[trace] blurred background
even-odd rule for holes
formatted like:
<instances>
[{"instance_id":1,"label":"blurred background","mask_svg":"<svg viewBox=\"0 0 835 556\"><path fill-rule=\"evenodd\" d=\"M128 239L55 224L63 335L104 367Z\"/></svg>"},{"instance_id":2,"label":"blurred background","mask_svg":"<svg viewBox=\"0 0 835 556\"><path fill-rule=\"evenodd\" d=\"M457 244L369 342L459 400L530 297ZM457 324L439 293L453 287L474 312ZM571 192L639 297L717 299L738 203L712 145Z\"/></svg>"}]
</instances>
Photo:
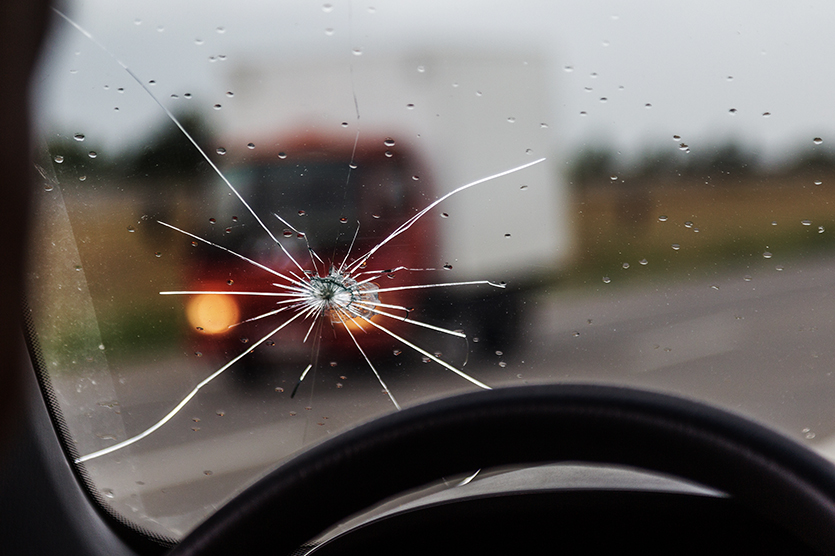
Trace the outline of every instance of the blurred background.
<instances>
[{"instance_id":1,"label":"blurred background","mask_svg":"<svg viewBox=\"0 0 835 556\"><path fill-rule=\"evenodd\" d=\"M367 262L379 288L475 281L506 282L503 290L486 284L382 292L379 301L411 308L408 318L467 335L467 340L393 319L378 321L407 342L376 330L357 331L357 340L402 407L476 387L432 359L437 357L489 386L575 380L640 385L702 399L759 419L835 458L831 332L835 185L835 122L827 62L835 46L827 27L835 8L822 1L791 7L777 2L444 2L112 2L68 1L53 18L52 35L35 86L37 213L29 267L30 344L48 383L69 449L78 458L149 430L202 381L260 341L291 316L268 297L165 292L276 292L276 273L319 276L366 253L430 203L460 186L540 160L531 166L455 193ZM308 336L312 321L292 322L212 381L164 426L136 443L81 464L91 492L110 510L155 535L178 539L230 497L302 448L345 428L396 409L346 331L326 320ZM307 365L312 369L290 397Z\"/></svg>"}]
</instances>

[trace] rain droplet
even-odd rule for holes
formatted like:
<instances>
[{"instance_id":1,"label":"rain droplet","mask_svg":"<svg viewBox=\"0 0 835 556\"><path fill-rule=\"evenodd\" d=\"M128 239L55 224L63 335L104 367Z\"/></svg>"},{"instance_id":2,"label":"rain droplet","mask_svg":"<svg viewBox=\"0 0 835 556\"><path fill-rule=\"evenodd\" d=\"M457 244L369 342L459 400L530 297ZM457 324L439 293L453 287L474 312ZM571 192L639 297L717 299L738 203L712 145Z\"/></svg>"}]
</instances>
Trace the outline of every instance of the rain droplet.
<instances>
[{"instance_id":1,"label":"rain droplet","mask_svg":"<svg viewBox=\"0 0 835 556\"><path fill-rule=\"evenodd\" d=\"M602 280L605 284L609 284L611 281L610 277L606 276L605 275L602 279Z\"/></svg>"},{"instance_id":2,"label":"rain droplet","mask_svg":"<svg viewBox=\"0 0 835 556\"><path fill-rule=\"evenodd\" d=\"M718 290L720 289L718 285L713 284L713 285L710 286L711 289L719 291Z\"/></svg>"},{"instance_id":3,"label":"rain droplet","mask_svg":"<svg viewBox=\"0 0 835 556\"><path fill-rule=\"evenodd\" d=\"M442 218L447 218L449 217L448 213L444 212L440 214Z\"/></svg>"},{"instance_id":4,"label":"rain droplet","mask_svg":"<svg viewBox=\"0 0 835 556\"><path fill-rule=\"evenodd\" d=\"M227 97L232 98L234 95L235 94L231 91L227 91L226 94Z\"/></svg>"},{"instance_id":5,"label":"rain droplet","mask_svg":"<svg viewBox=\"0 0 835 556\"><path fill-rule=\"evenodd\" d=\"M326 28L324 32L325 32L325 34L329 36L333 35L334 31L334 29L332 28Z\"/></svg>"},{"instance_id":6,"label":"rain droplet","mask_svg":"<svg viewBox=\"0 0 835 556\"><path fill-rule=\"evenodd\" d=\"M819 137L815 137L812 142L816 145L822 144L823 140L823 139Z\"/></svg>"},{"instance_id":7,"label":"rain droplet","mask_svg":"<svg viewBox=\"0 0 835 556\"><path fill-rule=\"evenodd\" d=\"M574 71L574 67L572 66L566 66L563 68L565 72L569 73Z\"/></svg>"},{"instance_id":8,"label":"rain droplet","mask_svg":"<svg viewBox=\"0 0 835 556\"><path fill-rule=\"evenodd\" d=\"M89 151L88 156L90 157L88 158L94 159L97 157L97 153L94 151Z\"/></svg>"},{"instance_id":9,"label":"rain droplet","mask_svg":"<svg viewBox=\"0 0 835 556\"><path fill-rule=\"evenodd\" d=\"M733 115L737 113L737 109L735 108L731 108L729 111L729 113Z\"/></svg>"},{"instance_id":10,"label":"rain droplet","mask_svg":"<svg viewBox=\"0 0 835 556\"><path fill-rule=\"evenodd\" d=\"M447 263L446 262L443 266L444 270L452 270L453 266L451 264Z\"/></svg>"},{"instance_id":11,"label":"rain droplet","mask_svg":"<svg viewBox=\"0 0 835 556\"><path fill-rule=\"evenodd\" d=\"M352 53L356 56L361 56L362 54L362 49L359 47L355 47L352 51Z\"/></svg>"},{"instance_id":12,"label":"rain droplet","mask_svg":"<svg viewBox=\"0 0 835 556\"><path fill-rule=\"evenodd\" d=\"M685 227L689 229L693 228L694 225L692 221L686 221L684 224Z\"/></svg>"},{"instance_id":13,"label":"rain droplet","mask_svg":"<svg viewBox=\"0 0 835 556\"><path fill-rule=\"evenodd\" d=\"M639 264L644 265L644 266L648 264L648 260L646 258L642 258L644 259L639 260Z\"/></svg>"},{"instance_id":14,"label":"rain droplet","mask_svg":"<svg viewBox=\"0 0 835 556\"><path fill-rule=\"evenodd\" d=\"M814 185L818 186L822 185L822 181L820 180L815 180L814 183Z\"/></svg>"},{"instance_id":15,"label":"rain droplet","mask_svg":"<svg viewBox=\"0 0 835 556\"><path fill-rule=\"evenodd\" d=\"M769 112L765 112L761 115L764 117L770 117L771 115L771 113Z\"/></svg>"},{"instance_id":16,"label":"rain droplet","mask_svg":"<svg viewBox=\"0 0 835 556\"><path fill-rule=\"evenodd\" d=\"M630 268L630 266L628 262L624 262L622 265L623 270L624 269L626 269Z\"/></svg>"},{"instance_id":17,"label":"rain droplet","mask_svg":"<svg viewBox=\"0 0 835 556\"><path fill-rule=\"evenodd\" d=\"M516 119L515 117L508 117L507 120L510 123L515 123Z\"/></svg>"},{"instance_id":18,"label":"rain droplet","mask_svg":"<svg viewBox=\"0 0 835 556\"><path fill-rule=\"evenodd\" d=\"M748 282L752 281L752 276L750 275L744 275L743 278L744 281Z\"/></svg>"},{"instance_id":19,"label":"rain droplet","mask_svg":"<svg viewBox=\"0 0 835 556\"><path fill-rule=\"evenodd\" d=\"M347 223L348 219L345 217L341 217L340 219L340 223L344 224Z\"/></svg>"},{"instance_id":20,"label":"rain droplet","mask_svg":"<svg viewBox=\"0 0 835 556\"><path fill-rule=\"evenodd\" d=\"M417 71L420 73L424 73L425 71L425 67L421 65L417 67Z\"/></svg>"},{"instance_id":21,"label":"rain droplet","mask_svg":"<svg viewBox=\"0 0 835 556\"><path fill-rule=\"evenodd\" d=\"M220 110L222 108L221 104L216 104L212 107L216 110Z\"/></svg>"},{"instance_id":22,"label":"rain droplet","mask_svg":"<svg viewBox=\"0 0 835 556\"><path fill-rule=\"evenodd\" d=\"M226 283L230 286L234 284L234 280L232 279L228 279Z\"/></svg>"},{"instance_id":23,"label":"rain droplet","mask_svg":"<svg viewBox=\"0 0 835 556\"><path fill-rule=\"evenodd\" d=\"M85 135L80 133L76 133L73 137L75 140L80 142L85 140Z\"/></svg>"},{"instance_id":24,"label":"rain droplet","mask_svg":"<svg viewBox=\"0 0 835 556\"><path fill-rule=\"evenodd\" d=\"M766 252L763 253L763 257L767 259L769 259L773 256L771 252L766 251Z\"/></svg>"},{"instance_id":25,"label":"rain droplet","mask_svg":"<svg viewBox=\"0 0 835 556\"><path fill-rule=\"evenodd\" d=\"M384 154L385 156L390 158L393 157L394 153L390 151L386 151Z\"/></svg>"},{"instance_id":26,"label":"rain droplet","mask_svg":"<svg viewBox=\"0 0 835 556\"><path fill-rule=\"evenodd\" d=\"M811 220L802 220L801 223L804 226L810 226L811 224Z\"/></svg>"},{"instance_id":27,"label":"rain droplet","mask_svg":"<svg viewBox=\"0 0 835 556\"><path fill-rule=\"evenodd\" d=\"M671 246L673 250L680 250L680 244L675 243Z\"/></svg>"},{"instance_id":28,"label":"rain droplet","mask_svg":"<svg viewBox=\"0 0 835 556\"><path fill-rule=\"evenodd\" d=\"M648 109L652 108L652 104L648 103L646 103L645 106L646 109Z\"/></svg>"},{"instance_id":29,"label":"rain droplet","mask_svg":"<svg viewBox=\"0 0 835 556\"><path fill-rule=\"evenodd\" d=\"M504 233L504 237L507 239L511 238L511 234L510 233L506 233L505 235Z\"/></svg>"},{"instance_id":30,"label":"rain droplet","mask_svg":"<svg viewBox=\"0 0 835 556\"><path fill-rule=\"evenodd\" d=\"M599 102L604 103L608 101L607 97L601 97L599 100Z\"/></svg>"},{"instance_id":31,"label":"rain droplet","mask_svg":"<svg viewBox=\"0 0 835 556\"><path fill-rule=\"evenodd\" d=\"M127 229L128 232L131 233L135 232L135 228L132 226L128 226Z\"/></svg>"},{"instance_id":32,"label":"rain droplet","mask_svg":"<svg viewBox=\"0 0 835 556\"><path fill-rule=\"evenodd\" d=\"M414 109L415 105L412 103L408 103L406 106L408 110Z\"/></svg>"},{"instance_id":33,"label":"rain droplet","mask_svg":"<svg viewBox=\"0 0 835 556\"><path fill-rule=\"evenodd\" d=\"M186 93L182 96L187 99L191 99L192 98L192 94L190 93Z\"/></svg>"},{"instance_id":34,"label":"rain droplet","mask_svg":"<svg viewBox=\"0 0 835 556\"><path fill-rule=\"evenodd\" d=\"M660 215L658 218L659 221L662 222L666 222L668 219L669 218L665 215Z\"/></svg>"},{"instance_id":35,"label":"rain droplet","mask_svg":"<svg viewBox=\"0 0 835 556\"><path fill-rule=\"evenodd\" d=\"M216 219L214 218L209 218L209 223L213 225L216 224Z\"/></svg>"},{"instance_id":36,"label":"rain droplet","mask_svg":"<svg viewBox=\"0 0 835 556\"><path fill-rule=\"evenodd\" d=\"M618 176L616 175L613 175L609 177L611 181L616 181L618 180Z\"/></svg>"},{"instance_id":37,"label":"rain droplet","mask_svg":"<svg viewBox=\"0 0 835 556\"><path fill-rule=\"evenodd\" d=\"M63 163L64 161L64 157L60 155L56 155L54 158L54 161L59 164Z\"/></svg>"},{"instance_id":38,"label":"rain droplet","mask_svg":"<svg viewBox=\"0 0 835 556\"><path fill-rule=\"evenodd\" d=\"M525 184L524 184L520 186L520 190L525 191L523 190L527 190L529 186Z\"/></svg>"},{"instance_id":39,"label":"rain droplet","mask_svg":"<svg viewBox=\"0 0 835 556\"><path fill-rule=\"evenodd\" d=\"M207 476L210 476L214 473L210 470L205 470L204 469L203 474Z\"/></svg>"},{"instance_id":40,"label":"rain droplet","mask_svg":"<svg viewBox=\"0 0 835 556\"><path fill-rule=\"evenodd\" d=\"M287 154L284 152L279 152L278 154L278 158L281 159L285 159L287 158Z\"/></svg>"},{"instance_id":41,"label":"rain droplet","mask_svg":"<svg viewBox=\"0 0 835 556\"><path fill-rule=\"evenodd\" d=\"M417 175L413 175L412 178L412 180L417 181L421 180L419 179L421 178Z\"/></svg>"},{"instance_id":42,"label":"rain droplet","mask_svg":"<svg viewBox=\"0 0 835 556\"><path fill-rule=\"evenodd\" d=\"M113 499L114 497L114 493L112 489L102 489L102 493L106 498Z\"/></svg>"},{"instance_id":43,"label":"rain droplet","mask_svg":"<svg viewBox=\"0 0 835 556\"><path fill-rule=\"evenodd\" d=\"M780 271L784 270L784 266L782 265L777 265L775 268L776 271Z\"/></svg>"},{"instance_id":44,"label":"rain droplet","mask_svg":"<svg viewBox=\"0 0 835 556\"><path fill-rule=\"evenodd\" d=\"M393 147L395 144L395 140L393 139L394 138L388 137L383 141L383 144L387 147Z\"/></svg>"},{"instance_id":45,"label":"rain droplet","mask_svg":"<svg viewBox=\"0 0 835 556\"><path fill-rule=\"evenodd\" d=\"M156 252L155 253L155 257L160 258L162 255L163 254L159 251L158 251Z\"/></svg>"},{"instance_id":46,"label":"rain droplet","mask_svg":"<svg viewBox=\"0 0 835 556\"><path fill-rule=\"evenodd\" d=\"M825 230L823 226L818 226L818 233L820 234L824 233Z\"/></svg>"},{"instance_id":47,"label":"rain droplet","mask_svg":"<svg viewBox=\"0 0 835 556\"><path fill-rule=\"evenodd\" d=\"M204 41L202 39L198 38L196 38L194 42L195 42L196 45L203 45L204 43Z\"/></svg>"},{"instance_id":48,"label":"rain droplet","mask_svg":"<svg viewBox=\"0 0 835 556\"><path fill-rule=\"evenodd\" d=\"M255 144L250 142L250 143L247 144L247 146L249 149L253 149L255 148Z\"/></svg>"},{"instance_id":49,"label":"rain droplet","mask_svg":"<svg viewBox=\"0 0 835 556\"><path fill-rule=\"evenodd\" d=\"M322 10L326 13L330 13L333 9L333 5L328 3L322 6Z\"/></svg>"},{"instance_id":50,"label":"rain droplet","mask_svg":"<svg viewBox=\"0 0 835 556\"><path fill-rule=\"evenodd\" d=\"M226 149L222 147L218 147L216 152L220 155L224 155L227 153Z\"/></svg>"},{"instance_id":51,"label":"rain droplet","mask_svg":"<svg viewBox=\"0 0 835 556\"><path fill-rule=\"evenodd\" d=\"M498 366L502 368L506 368L507 364L506 362L502 361L501 360L498 364Z\"/></svg>"},{"instance_id":52,"label":"rain droplet","mask_svg":"<svg viewBox=\"0 0 835 556\"><path fill-rule=\"evenodd\" d=\"M194 352L195 356L200 357L202 357L202 352L198 351L196 351Z\"/></svg>"}]
</instances>

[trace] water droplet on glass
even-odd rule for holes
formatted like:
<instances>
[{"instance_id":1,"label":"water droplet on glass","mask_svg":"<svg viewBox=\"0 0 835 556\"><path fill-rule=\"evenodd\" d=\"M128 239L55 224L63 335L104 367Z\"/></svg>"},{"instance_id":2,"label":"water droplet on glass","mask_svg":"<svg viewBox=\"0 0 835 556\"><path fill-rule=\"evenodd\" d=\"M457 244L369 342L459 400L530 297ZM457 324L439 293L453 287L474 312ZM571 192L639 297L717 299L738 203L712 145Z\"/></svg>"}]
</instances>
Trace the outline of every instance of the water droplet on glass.
<instances>
[{"instance_id":1,"label":"water droplet on glass","mask_svg":"<svg viewBox=\"0 0 835 556\"><path fill-rule=\"evenodd\" d=\"M732 115L737 113L737 109L735 108L731 108L729 111L730 115L731 113Z\"/></svg>"},{"instance_id":2,"label":"water droplet on glass","mask_svg":"<svg viewBox=\"0 0 835 556\"><path fill-rule=\"evenodd\" d=\"M204 44L204 40L200 39L201 38L196 38L194 42L197 45L202 45Z\"/></svg>"},{"instance_id":3,"label":"water droplet on glass","mask_svg":"<svg viewBox=\"0 0 835 556\"><path fill-rule=\"evenodd\" d=\"M507 239L511 238L511 234L510 233L506 233L505 235L504 233L504 237Z\"/></svg>"},{"instance_id":4,"label":"water droplet on glass","mask_svg":"<svg viewBox=\"0 0 835 556\"><path fill-rule=\"evenodd\" d=\"M412 178L413 181L419 181L420 179L421 178L417 175L413 175Z\"/></svg>"},{"instance_id":5,"label":"water droplet on glass","mask_svg":"<svg viewBox=\"0 0 835 556\"><path fill-rule=\"evenodd\" d=\"M135 228L132 226L128 226L127 229L128 232L131 233L135 232Z\"/></svg>"},{"instance_id":6,"label":"water droplet on glass","mask_svg":"<svg viewBox=\"0 0 835 556\"><path fill-rule=\"evenodd\" d=\"M819 137L815 137L812 142L816 145L822 144L823 140Z\"/></svg>"},{"instance_id":7,"label":"water droplet on glass","mask_svg":"<svg viewBox=\"0 0 835 556\"><path fill-rule=\"evenodd\" d=\"M393 157L394 153L391 151L385 151L384 155L389 158Z\"/></svg>"},{"instance_id":8,"label":"water droplet on glass","mask_svg":"<svg viewBox=\"0 0 835 556\"><path fill-rule=\"evenodd\" d=\"M232 279L228 279L226 283L230 286L234 284L234 280Z\"/></svg>"},{"instance_id":9,"label":"water droplet on glass","mask_svg":"<svg viewBox=\"0 0 835 556\"><path fill-rule=\"evenodd\" d=\"M424 73L425 71L425 67L421 65L417 67L417 71L420 73Z\"/></svg>"},{"instance_id":10,"label":"water droplet on glass","mask_svg":"<svg viewBox=\"0 0 835 556\"><path fill-rule=\"evenodd\" d=\"M196 247L198 246L198 242L196 241L192 241L191 243L192 247Z\"/></svg>"},{"instance_id":11,"label":"water droplet on glass","mask_svg":"<svg viewBox=\"0 0 835 556\"><path fill-rule=\"evenodd\" d=\"M524 184L520 186L520 190L524 191L528 189L529 186L525 184Z\"/></svg>"},{"instance_id":12,"label":"water droplet on glass","mask_svg":"<svg viewBox=\"0 0 835 556\"><path fill-rule=\"evenodd\" d=\"M325 32L325 34L329 36L333 35L334 31L334 29L332 28L326 28L324 32Z\"/></svg>"},{"instance_id":13,"label":"water droplet on glass","mask_svg":"<svg viewBox=\"0 0 835 556\"><path fill-rule=\"evenodd\" d=\"M119 92L120 94L124 92L124 88L123 87L119 87L117 90L118 94Z\"/></svg>"},{"instance_id":14,"label":"water droplet on glass","mask_svg":"<svg viewBox=\"0 0 835 556\"><path fill-rule=\"evenodd\" d=\"M212 107L216 110L220 110L222 108L221 104L216 104Z\"/></svg>"},{"instance_id":15,"label":"water droplet on glass","mask_svg":"<svg viewBox=\"0 0 835 556\"><path fill-rule=\"evenodd\" d=\"M383 144L387 147L393 147L395 144L395 140L393 139L394 138L388 137L383 141Z\"/></svg>"},{"instance_id":16,"label":"water droplet on glass","mask_svg":"<svg viewBox=\"0 0 835 556\"><path fill-rule=\"evenodd\" d=\"M711 289L719 291L718 290L720 289L718 285L713 284L713 285L710 286Z\"/></svg>"},{"instance_id":17,"label":"water droplet on glass","mask_svg":"<svg viewBox=\"0 0 835 556\"><path fill-rule=\"evenodd\" d=\"M155 253L155 257L160 258L162 255L163 254L159 251L158 251L156 252Z\"/></svg>"},{"instance_id":18,"label":"water droplet on glass","mask_svg":"<svg viewBox=\"0 0 835 556\"><path fill-rule=\"evenodd\" d=\"M611 281L610 277L606 276L605 275L602 279L602 280L605 284L609 284Z\"/></svg>"},{"instance_id":19,"label":"water droplet on glass","mask_svg":"<svg viewBox=\"0 0 835 556\"><path fill-rule=\"evenodd\" d=\"M825 230L823 226L818 226L818 233L820 234L824 233Z\"/></svg>"},{"instance_id":20,"label":"water droplet on glass","mask_svg":"<svg viewBox=\"0 0 835 556\"><path fill-rule=\"evenodd\" d=\"M644 266L648 264L648 260L644 258L640 260L639 259L639 264L644 265Z\"/></svg>"},{"instance_id":21,"label":"water droplet on glass","mask_svg":"<svg viewBox=\"0 0 835 556\"><path fill-rule=\"evenodd\" d=\"M647 109L648 109L652 108L652 104L648 103L646 103L644 107Z\"/></svg>"},{"instance_id":22,"label":"water droplet on glass","mask_svg":"<svg viewBox=\"0 0 835 556\"><path fill-rule=\"evenodd\" d=\"M198 351L196 351L194 352L195 356L200 357L202 357L202 352Z\"/></svg>"},{"instance_id":23,"label":"water droplet on glass","mask_svg":"<svg viewBox=\"0 0 835 556\"><path fill-rule=\"evenodd\" d=\"M253 149L255 148L255 144L250 142L250 143L247 144L247 148L252 149Z\"/></svg>"},{"instance_id":24,"label":"water droplet on glass","mask_svg":"<svg viewBox=\"0 0 835 556\"><path fill-rule=\"evenodd\" d=\"M822 181L820 180L816 180L812 183L814 183L814 185L818 186L822 185Z\"/></svg>"},{"instance_id":25,"label":"water droplet on glass","mask_svg":"<svg viewBox=\"0 0 835 556\"><path fill-rule=\"evenodd\" d=\"M97 153L94 151L89 151L88 154L89 158L94 159L97 157Z\"/></svg>"},{"instance_id":26,"label":"water droplet on glass","mask_svg":"<svg viewBox=\"0 0 835 556\"><path fill-rule=\"evenodd\" d=\"M624 269L626 269L630 268L630 264L628 262L624 262L622 265L623 270Z\"/></svg>"},{"instance_id":27,"label":"water droplet on glass","mask_svg":"<svg viewBox=\"0 0 835 556\"><path fill-rule=\"evenodd\" d=\"M113 499L115 495L114 496L114 491L111 489L102 489L102 493L106 498Z\"/></svg>"},{"instance_id":28,"label":"water droplet on glass","mask_svg":"<svg viewBox=\"0 0 835 556\"><path fill-rule=\"evenodd\" d=\"M515 123L516 119L515 117L508 117L507 120L510 123Z\"/></svg>"},{"instance_id":29,"label":"water droplet on glass","mask_svg":"<svg viewBox=\"0 0 835 556\"><path fill-rule=\"evenodd\" d=\"M608 101L607 97L601 97L599 100L599 102L604 103Z\"/></svg>"},{"instance_id":30,"label":"water droplet on glass","mask_svg":"<svg viewBox=\"0 0 835 556\"><path fill-rule=\"evenodd\" d=\"M333 9L333 5L328 3L322 6L322 10L326 13L330 13Z\"/></svg>"},{"instance_id":31,"label":"water droplet on glass","mask_svg":"<svg viewBox=\"0 0 835 556\"><path fill-rule=\"evenodd\" d=\"M743 278L744 281L748 282L752 281L752 276L750 275L744 275Z\"/></svg>"},{"instance_id":32,"label":"water droplet on glass","mask_svg":"<svg viewBox=\"0 0 835 556\"><path fill-rule=\"evenodd\" d=\"M87 178L86 175L82 175L78 177L79 181L86 181Z\"/></svg>"},{"instance_id":33,"label":"water droplet on glass","mask_svg":"<svg viewBox=\"0 0 835 556\"><path fill-rule=\"evenodd\" d=\"M660 215L658 218L659 221L662 222L666 222L668 219L669 218L665 215Z\"/></svg>"},{"instance_id":34,"label":"water droplet on glass","mask_svg":"<svg viewBox=\"0 0 835 556\"><path fill-rule=\"evenodd\" d=\"M580 114L582 116L586 116L587 114L587 112L585 111L581 111Z\"/></svg>"},{"instance_id":35,"label":"water droplet on glass","mask_svg":"<svg viewBox=\"0 0 835 556\"><path fill-rule=\"evenodd\" d=\"M502 361L501 360L498 364L498 366L502 368L506 368L507 364L506 362Z\"/></svg>"},{"instance_id":36,"label":"water droplet on glass","mask_svg":"<svg viewBox=\"0 0 835 556\"><path fill-rule=\"evenodd\" d=\"M209 218L209 223L213 225L216 224L216 219L214 218Z\"/></svg>"},{"instance_id":37,"label":"water droplet on glass","mask_svg":"<svg viewBox=\"0 0 835 556\"><path fill-rule=\"evenodd\" d=\"M566 66L562 69L564 69L564 71L569 73L574 71L574 67L572 66Z\"/></svg>"},{"instance_id":38,"label":"water droplet on glass","mask_svg":"<svg viewBox=\"0 0 835 556\"><path fill-rule=\"evenodd\" d=\"M415 105L412 103L408 103L406 106L408 110L414 109Z\"/></svg>"},{"instance_id":39,"label":"water droplet on glass","mask_svg":"<svg viewBox=\"0 0 835 556\"><path fill-rule=\"evenodd\" d=\"M283 232L283 236L287 238L292 237L293 233L291 230L287 229L286 228Z\"/></svg>"},{"instance_id":40,"label":"water droplet on glass","mask_svg":"<svg viewBox=\"0 0 835 556\"><path fill-rule=\"evenodd\" d=\"M680 250L680 244L675 243L671 246L673 250Z\"/></svg>"},{"instance_id":41,"label":"water droplet on glass","mask_svg":"<svg viewBox=\"0 0 835 556\"><path fill-rule=\"evenodd\" d=\"M692 221L686 221L684 224L685 227L689 229L693 228L694 225Z\"/></svg>"},{"instance_id":42,"label":"water droplet on glass","mask_svg":"<svg viewBox=\"0 0 835 556\"><path fill-rule=\"evenodd\" d=\"M618 176L616 175L611 175L610 178L611 181L616 181L618 180Z\"/></svg>"},{"instance_id":43,"label":"water droplet on glass","mask_svg":"<svg viewBox=\"0 0 835 556\"><path fill-rule=\"evenodd\" d=\"M231 91L227 91L226 94L226 96L230 98L234 97L234 93Z\"/></svg>"},{"instance_id":44,"label":"water droplet on glass","mask_svg":"<svg viewBox=\"0 0 835 556\"><path fill-rule=\"evenodd\" d=\"M440 214L442 218L447 218L449 217L448 213L444 212Z\"/></svg>"},{"instance_id":45,"label":"water droplet on glass","mask_svg":"<svg viewBox=\"0 0 835 556\"><path fill-rule=\"evenodd\" d=\"M218 155L224 155L227 153L226 149L222 147L218 147L216 151Z\"/></svg>"},{"instance_id":46,"label":"water droplet on glass","mask_svg":"<svg viewBox=\"0 0 835 556\"><path fill-rule=\"evenodd\" d=\"M810 226L811 224L811 220L802 220L801 223L804 226Z\"/></svg>"},{"instance_id":47,"label":"water droplet on glass","mask_svg":"<svg viewBox=\"0 0 835 556\"><path fill-rule=\"evenodd\" d=\"M287 154L284 152L279 152L278 154L278 158L281 159L285 159L287 158Z\"/></svg>"},{"instance_id":48,"label":"water droplet on glass","mask_svg":"<svg viewBox=\"0 0 835 556\"><path fill-rule=\"evenodd\" d=\"M340 220L340 223L344 224L347 223L348 219L346 217L342 217L338 220Z\"/></svg>"},{"instance_id":49,"label":"water droplet on glass","mask_svg":"<svg viewBox=\"0 0 835 556\"><path fill-rule=\"evenodd\" d=\"M155 80L151 80L147 83L151 86L152 86L156 85L156 81Z\"/></svg>"},{"instance_id":50,"label":"water droplet on glass","mask_svg":"<svg viewBox=\"0 0 835 556\"><path fill-rule=\"evenodd\" d=\"M84 141L86 136L80 133L78 133L73 136L73 138L77 141Z\"/></svg>"},{"instance_id":51,"label":"water droplet on glass","mask_svg":"<svg viewBox=\"0 0 835 556\"><path fill-rule=\"evenodd\" d=\"M775 268L776 271L780 271L784 270L784 266L782 265L777 265Z\"/></svg>"},{"instance_id":52,"label":"water droplet on glass","mask_svg":"<svg viewBox=\"0 0 835 556\"><path fill-rule=\"evenodd\" d=\"M773 256L771 252L766 251L766 252L763 253L763 257L767 259L769 259Z\"/></svg>"},{"instance_id":53,"label":"water droplet on glass","mask_svg":"<svg viewBox=\"0 0 835 556\"><path fill-rule=\"evenodd\" d=\"M580 332L578 331L574 331L572 334L573 337L578 337L580 336Z\"/></svg>"},{"instance_id":54,"label":"water droplet on glass","mask_svg":"<svg viewBox=\"0 0 835 556\"><path fill-rule=\"evenodd\" d=\"M679 148L679 150L686 151L688 151L689 147L690 146L685 143L680 143Z\"/></svg>"},{"instance_id":55,"label":"water droplet on glass","mask_svg":"<svg viewBox=\"0 0 835 556\"><path fill-rule=\"evenodd\" d=\"M356 56L361 56L362 54L362 49L358 47L355 47L352 51L352 53Z\"/></svg>"},{"instance_id":56,"label":"water droplet on glass","mask_svg":"<svg viewBox=\"0 0 835 556\"><path fill-rule=\"evenodd\" d=\"M59 164L63 163L64 161L64 157L60 155L56 155L54 158L54 161Z\"/></svg>"},{"instance_id":57,"label":"water droplet on glass","mask_svg":"<svg viewBox=\"0 0 835 556\"><path fill-rule=\"evenodd\" d=\"M761 115L764 117L770 117L771 115L771 113L769 112L765 112Z\"/></svg>"},{"instance_id":58,"label":"water droplet on glass","mask_svg":"<svg viewBox=\"0 0 835 556\"><path fill-rule=\"evenodd\" d=\"M452 270L453 266L451 264L447 263L443 265L444 270Z\"/></svg>"}]
</instances>

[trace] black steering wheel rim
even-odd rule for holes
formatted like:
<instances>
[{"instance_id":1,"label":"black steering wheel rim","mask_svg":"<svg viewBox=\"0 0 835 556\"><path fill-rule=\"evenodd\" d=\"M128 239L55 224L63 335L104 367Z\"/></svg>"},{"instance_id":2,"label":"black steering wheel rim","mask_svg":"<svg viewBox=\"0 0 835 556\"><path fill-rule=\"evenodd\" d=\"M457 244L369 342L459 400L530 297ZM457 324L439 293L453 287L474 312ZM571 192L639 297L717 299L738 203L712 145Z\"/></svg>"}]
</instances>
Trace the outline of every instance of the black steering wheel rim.
<instances>
[{"instance_id":1,"label":"black steering wheel rim","mask_svg":"<svg viewBox=\"0 0 835 556\"><path fill-rule=\"evenodd\" d=\"M272 554L287 554L339 521L382 500L448 475L502 465L571 461L615 464L668 474L725 492L749 509L785 527L822 554L835 554L835 468L831 463L797 443L742 417L691 400L628 388L593 385L567 384L508 388L460 395L418 406L367 423L316 446L264 477L200 525L173 550L172 555L253 554L267 541Z\"/></svg>"}]
</instances>

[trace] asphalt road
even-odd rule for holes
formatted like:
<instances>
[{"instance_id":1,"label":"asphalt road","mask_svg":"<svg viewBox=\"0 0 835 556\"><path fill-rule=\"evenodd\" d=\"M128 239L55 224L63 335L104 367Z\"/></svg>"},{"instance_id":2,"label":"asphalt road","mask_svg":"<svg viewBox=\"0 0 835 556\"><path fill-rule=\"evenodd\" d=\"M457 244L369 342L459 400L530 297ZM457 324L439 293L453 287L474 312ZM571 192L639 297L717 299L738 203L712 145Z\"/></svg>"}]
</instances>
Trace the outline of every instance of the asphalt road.
<instances>
[{"instance_id":1,"label":"asphalt road","mask_svg":"<svg viewBox=\"0 0 835 556\"><path fill-rule=\"evenodd\" d=\"M550 292L528 301L520 343L499 355L470 343L474 355L463 369L491 387L557 381L596 381L647 387L702 399L765 422L835 459L835 379L832 375L835 358L835 259L787 263L782 271L766 264L755 270L730 271L720 276L685 276L651 284L612 277L611 283L579 289ZM86 463L89 472L116 508L134 516L152 530L183 533L229 497L298 450L356 423L394 410L391 403L365 364L340 363L336 368L326 365L307 378L294 399L289 394L301 368L263 375L245 385L234 369L201 390L182 412L152 435L121 451ZM205 373L204 367L184 368L181 362L162 373L159 364L134 369L118 397L127 435L137 434L164 415ZM474 386L437 365L404 356L379 361L378 369L400 404L406 406L452 393L474 390ZM463 357L463 350L449 353L455 363Z\"/></svg>"}]
</instances>

